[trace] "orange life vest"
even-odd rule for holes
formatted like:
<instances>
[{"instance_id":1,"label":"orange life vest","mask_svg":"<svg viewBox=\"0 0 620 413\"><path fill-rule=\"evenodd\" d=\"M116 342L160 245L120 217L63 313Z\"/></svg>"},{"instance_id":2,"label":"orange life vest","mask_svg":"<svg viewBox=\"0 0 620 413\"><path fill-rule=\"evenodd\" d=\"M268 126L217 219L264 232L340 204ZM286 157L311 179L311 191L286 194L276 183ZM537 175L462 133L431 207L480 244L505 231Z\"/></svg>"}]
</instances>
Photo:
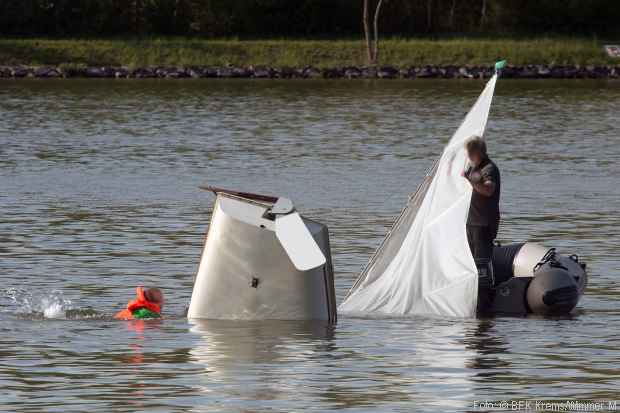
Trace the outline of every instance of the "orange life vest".
<instances>
[{"instance_id":1,"label":"orange life vest","mask_svg":"<svg viewBox=\"0 0 620 413\"><path fill-rule=\"evenodd\" d=\"M147 300L145 296L143 287L136 287L136 299L128 302L127 308L118 312L114 317L116 319L129 320L133 319L133 312L141 308L145 308L151 311L159 314L161 312L161 308L159 304L154 303Z\"/></svg>"}]
</instances>

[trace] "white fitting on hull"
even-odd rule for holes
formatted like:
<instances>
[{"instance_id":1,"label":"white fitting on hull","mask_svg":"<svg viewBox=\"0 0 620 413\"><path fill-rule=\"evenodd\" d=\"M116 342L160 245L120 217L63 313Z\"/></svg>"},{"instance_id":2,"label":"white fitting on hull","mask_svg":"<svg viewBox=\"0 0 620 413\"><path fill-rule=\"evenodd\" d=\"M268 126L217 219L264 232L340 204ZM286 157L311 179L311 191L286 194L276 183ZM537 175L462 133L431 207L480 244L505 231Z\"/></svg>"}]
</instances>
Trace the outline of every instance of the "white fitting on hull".
<instances>
[{"instance_id":1,"label":"white fitting on hull","mask_svg":"<svg viewBox=\"0 0 620 413\"><path fill-rule=\"evenodd\" d=\"M274 320L324 320L335 322L336 318L332 268L330 254L329 237L327 227L319 223L303 218L304 223L326 259L326 263L310 270L302 271L296 268L276 235L275 217L269 213L273 203L248 199L223 192L218 192L204 246L188 312L188 318L199 319Z\"/></svg>"}]
</instances>

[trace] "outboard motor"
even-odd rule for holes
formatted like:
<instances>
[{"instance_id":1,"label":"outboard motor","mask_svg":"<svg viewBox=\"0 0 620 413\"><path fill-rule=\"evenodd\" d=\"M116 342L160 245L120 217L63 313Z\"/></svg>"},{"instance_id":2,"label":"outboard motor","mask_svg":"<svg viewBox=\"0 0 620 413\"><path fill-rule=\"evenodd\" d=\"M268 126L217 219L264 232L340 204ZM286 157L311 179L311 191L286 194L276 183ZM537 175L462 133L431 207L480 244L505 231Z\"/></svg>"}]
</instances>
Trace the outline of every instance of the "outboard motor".
<instances>
[{"instance_id":1,"label":"outboard motor","mask_svg":"<svg viewBox=\"0 0 620 413\"><path fill-rule=\"evenodd\" d=\"M493 263L496 282L494 300L492 310L494 314L524 315L531 313L546 315L561 315L570 313L576 306L585 289L587 282L586 265L580 262L576 254L568 257L556 253L555 249L550 249L534 243L523 243L495 247L493 255Z\"/></svg>"},{"instance_id":2,"label":"outboard motor","mask_svg":"<svg viewBox=\"0 0 620 413\"><path fill-rule=\"evenodd\" d=\"M585 265L581 266L576 255L566 258L556 254L555 249L550 249L534 268L534 277L527 290L527 303L532 312L537 314L554 315L568 314L577 304L585 286Z\"/></svg>"}]
</instances>

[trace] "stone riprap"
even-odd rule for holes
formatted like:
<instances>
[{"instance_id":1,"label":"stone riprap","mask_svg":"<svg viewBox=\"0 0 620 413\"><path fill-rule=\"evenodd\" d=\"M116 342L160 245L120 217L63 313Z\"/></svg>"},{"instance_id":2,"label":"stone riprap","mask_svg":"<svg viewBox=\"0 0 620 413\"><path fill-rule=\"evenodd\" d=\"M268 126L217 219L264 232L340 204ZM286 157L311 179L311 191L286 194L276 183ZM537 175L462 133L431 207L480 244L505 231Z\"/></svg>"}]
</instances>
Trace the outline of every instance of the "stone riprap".
<instances>
[{"instance_id":1,"label":"stone riprap","mask_svg":"<svg viewBox=\"0 0 620 413\"><path fill-rule=\"evenodd\" d=\"M480 79L489 78L493 73L493 66L430 66L405 67L385 66L374 67L360 66L349 66L330 68L319 68L310 66L301 68L255 66L243 67L224 66L220 67L203 66L195 67L145 67L135 68L104 66L96 66L79 68L46 66L35 67L17 66L0 66L0 78L117 78L121 79L130 78L134 79L153 78L179 79L186 78L243 78L266 79L307 79L316 78L339 79L420 79L434 78L447 79ZM620 79L620 66L538 65L512 66L508 65L503 71L503 78L532 79Z\"/></svg>"}]
</instances>

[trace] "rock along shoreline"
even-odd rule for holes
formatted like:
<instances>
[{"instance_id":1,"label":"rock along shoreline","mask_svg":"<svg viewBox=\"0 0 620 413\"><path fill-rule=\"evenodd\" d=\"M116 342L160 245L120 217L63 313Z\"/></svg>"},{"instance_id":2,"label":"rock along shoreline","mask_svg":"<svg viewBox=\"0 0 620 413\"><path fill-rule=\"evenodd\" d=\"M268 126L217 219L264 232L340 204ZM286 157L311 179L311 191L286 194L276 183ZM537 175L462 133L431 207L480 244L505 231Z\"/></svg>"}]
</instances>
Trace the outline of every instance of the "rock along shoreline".
<instances>
[{"instance_id":1,"label":"rock along shoreline","mask_svg":"<svg viewBox=\"0 0 620 413\"><path fill-rule=\"evenodd\" d=\"M212 66L197 66L179 67L169 66L132 68L108 66L96 66L80 68L73 68L49 66L0 66L0 78L10 79L25 78L106 78L129 79L152 79L217 78L221 79L236 78L267 79L310 79L314 78L331 79L485 79L491 77L494 72L493 66L437 66L428 65L407 67L383 66L377 67L349 66L330 68L318 68L310 66L301 68L254 66L243 67L227 66L216 67ZM620 65L595 66L591 65L532 65L516 66L508 65L502 72L503 78L528 79L620 79Z\"/></svg>"}]
</instances>

